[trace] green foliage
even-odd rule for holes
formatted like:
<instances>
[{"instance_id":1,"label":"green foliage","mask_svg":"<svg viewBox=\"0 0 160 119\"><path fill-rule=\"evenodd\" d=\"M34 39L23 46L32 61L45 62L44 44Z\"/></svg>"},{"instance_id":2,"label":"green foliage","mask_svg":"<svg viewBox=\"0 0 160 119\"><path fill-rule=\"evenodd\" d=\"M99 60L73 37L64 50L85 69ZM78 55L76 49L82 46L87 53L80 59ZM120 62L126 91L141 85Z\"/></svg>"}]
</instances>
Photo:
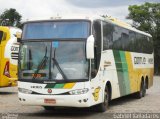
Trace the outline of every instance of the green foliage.
<instances>
[{"instance_id":1,"label":"green foliage","mask_svg":"<svg viewBox=\"0 0 160 119\"><path fill-rule=\"evenodd\" d=\"M138 5L133 5L129 6L128 11L129 9L129 14L127 18L128 19L132 19L133 21L133 26L136 27L136 28L149 33L152 35L154 41L154 45L155 61L155 73L157 74L159 73L160 75L160 3L144 3L146 4Z\"/></svg>"},{"instance_id":2,"label":"green foliage","mask_svg":"<svg viewBox=\"0 0 160 119\"><path fill-rule=\"evenodd\" d=\"M20 21L21 21L22 16L15 10L17 9L9 8L11 9L6 9L0 16L0 25L7 26L13 26L20 27L21 25Z\"/></svg>"}]
</instances>

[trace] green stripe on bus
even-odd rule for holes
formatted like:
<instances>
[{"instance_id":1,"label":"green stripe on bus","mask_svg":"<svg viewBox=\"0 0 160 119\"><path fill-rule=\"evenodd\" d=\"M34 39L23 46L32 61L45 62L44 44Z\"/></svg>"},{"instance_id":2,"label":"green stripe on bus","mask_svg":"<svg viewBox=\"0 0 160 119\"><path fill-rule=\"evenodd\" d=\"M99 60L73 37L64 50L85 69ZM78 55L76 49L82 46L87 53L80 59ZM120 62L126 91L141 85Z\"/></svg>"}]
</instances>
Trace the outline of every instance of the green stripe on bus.
<instances>
[{"instance_id":1,"label":"green stripe on bus","mask_svg":"<svg viewBox=\"0 0 160 119\"><path fill-rule=\"evenodd\" d=\"M130 93L130 85L128 71L128 66L126 60L125 52L121 51L113 51L114 56L115 60L115 62L117 73L119 85L120 93L121 96L125 95Z\"/></svg>"},{"instance_id":2,"label":"green stripe on bus","mask_svg":"<svg viewBox=\"0 0 160 119\"><path fill-rule=\"evenodd\" d=\"M63 88L65 84L56 84L54 88Z\"/></svg>"},{"instance_id":3,"label":"green stripe on bus","mask_svg":"<svg viewBox=\"0 0 160 119\"><path fill-rule=\"evenodd\" d=\"M126 93L124 82L124 80L122 79L124 79L122 67L121 58L119 51L113 51L114 56L115 60L115 62L117 73L119 85L120 93L121 96L125 95Z\"/></svg>"},{"instance_id":4,"label":"green stripe on bus","mask_svg":"<svg viewBox=\"0 0 160 119\"><path fill-rule=\"evenodd\" d=\"M62 84L48 84L44 87L47 88L63 88L65 84L64 83Z\"/></svg>"},{"instance_id":5,"label":"green stripe on bus","mask_svg":"<svg viewBox=\"0 0 160 119\"><path fill-rule=\"evenodd\" d=\"M128 71L128 65L126 59L125 52L121 51L120 52L121 59L122 63L122 66L124 78L126 91L126 94L129 94L130 92L130 83Z\"/></svg>"},{"instance_id":6,"label":"green stripe on bus","mask_svg":"<svg viewBox=\"0 0 160 119\"><path fill-rule=\"evenodd\" d=\"M53 87L57 84L48 84L44 87L47 88L55 88Z\"/></svg>"}]
</instances>

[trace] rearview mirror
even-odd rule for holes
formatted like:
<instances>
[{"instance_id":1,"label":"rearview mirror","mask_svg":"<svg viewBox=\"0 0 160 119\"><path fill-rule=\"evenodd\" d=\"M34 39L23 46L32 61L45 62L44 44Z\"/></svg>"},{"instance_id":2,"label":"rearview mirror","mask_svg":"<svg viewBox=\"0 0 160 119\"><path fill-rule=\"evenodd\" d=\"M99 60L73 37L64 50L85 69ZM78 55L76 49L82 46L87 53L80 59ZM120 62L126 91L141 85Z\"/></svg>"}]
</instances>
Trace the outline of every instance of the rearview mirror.
<instances>
[{"instance_id":1,"label":"rearview mirror","mask_svg":"<svg viewBox=\"0 0 160 119\"><path fill-rule=\"evenodd\" d=\"M95 41L93 35L91 35L87 38L86 51L86 58L89 59L94 59L94 43Z\"/></svg>"}]
</instances>

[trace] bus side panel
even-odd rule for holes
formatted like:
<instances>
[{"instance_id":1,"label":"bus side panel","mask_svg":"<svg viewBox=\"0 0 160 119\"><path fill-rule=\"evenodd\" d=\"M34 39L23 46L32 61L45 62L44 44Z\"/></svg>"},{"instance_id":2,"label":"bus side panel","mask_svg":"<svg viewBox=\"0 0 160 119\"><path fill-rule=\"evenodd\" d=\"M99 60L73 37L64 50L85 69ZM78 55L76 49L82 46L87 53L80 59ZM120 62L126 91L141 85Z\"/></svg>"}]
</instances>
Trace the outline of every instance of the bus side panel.
<instances>
[{"instance_id":1,"label":"bus side panel","mask_svg":"<svg viewBox=\"0 0 160 119\"><path fill-rule=\"evenodd\" d=\"M105 50L107 51L103 51L101 59L101 70L104 69L102 72L103 81L104 80L106 80L102 82L104 83L103 90L105 87L107 82L110 82L112 90L111 95L111 99L113 99L117 98L121 96L120 89L121 87L119 85L119 81L117 73L116 65L113 51L111 50ZM118 58L117 55L116 57ZM122 76L120 73L119 74Z\"/></svg>"},{"instance_id":2,"label":"bus side panel","mask_svg":"<svg viewBox=\"0 0 160 119\"><path fill-rule=\"evenodd\" d=\"M154 73L154 69L155 68L151 69L149 73L150 73L149 82L148 80L149 85L148 83L148 87L149 89L152 85L153 87L153 79Z\"/></svg>"},{"instance_id":3,"label":"bus side panel","mask_svg":"<svg viewBox=\"0 0 160 119\"><path fill-rule=\"evenodd\" d=\"M121 51L119 51L113 50L114 58L115 59L115 63L117 74L119 86L120 91L120 95L123 96L131 93L130 88L130 83L131 83L129 79L129 75L128 66L125 55L125 52Z\"/></svg>"},{"instance_id":4,"label":"bus side panel","mask_svg":"<svg viewBox=\"0 0 160 119\"><path fill-rule=\"evenodd\" d=\"M3 87L9 86L8 85L9 79L5 76L4 75L4 71L6 63L6 59L4 58L4 54L5 46L10 36L8 35L9 33L9 28L7 27L1 27L0 25L0 30L4 32L3 37L3 41L2 39L0 46L1 44L1 66L0 64L1 73L0 71L1 75L0 86Z\"/></svg>"},{"instance_id":5,"label":"bus side panel","mask_svg":"<svg viewBox=\"0 0 160 119\"><path fill-rule=\"evenodd\" d=\"M109 55L110 50L109 50L104 52L107 52L103 54L103 56L102 60L105 60L101 62L111 62L112 65L105 68L104 74L106 79L108 78L112 84L112 93L112 99L126 95L134 93L140 90L141 77L142 78L143 76L145 80L148 76L148 87L150 87L153 85L153 55L151 54L149 54L135 53L131 52L119 51L113 50L113 56ZM112 82L116 82L114 81L118 81L118 87L120 88L116 88L116 91L114 87L116 87L116 85ZM115 75L114 80L113 78L114 74ZM112 60L111 57L114 57ZM111 74L112 74L112 76L108 75ZM114 73L113 71L114 71L116 72ZM119 95L116 94L118 94L119 91ZM111 61L113 60L114 62ZM111 71L110 73L108 72ZM152 62L150 62L151 60ZM114 70L112 69L116 69ZM118 92L116 93L114 92Z\"/></svg>"},{"instance_id":6,"label":"bus side panel","mask_svg":"<svg viewBox=\"0 0 160 119\"><path fill-rule=\"evenodd\" d=\"M147 87L151 87L153 84L153 68L154 70L153 61L153 55L151 54L135 53L131 52L119 51L113 51L114 56L115 60L116 67L118 79L120 90L120 95L123 96L125 95L134 93L140 90L140 86L142 77L144 78L144 80L148 77L149 86ZM152 60L152 62L149 61Z\"/></svg>"},{"instance_id":7,"label":"bus side panel","mask_svg":"<svg viewBox=\"0 0 160 119\"><path fill-rule=\"evenodd\" d=\"M1 63L1 85L0 86L4 87L9 86L9 78L4 75L6 68L7 70L6 64L8 61L8 60L4 58L4 46L2 46L1 49L2 62Z\"/></svg>"},{"instance_id":8,"label":"bus side panel","mask_svg":"<svg viewBox=\"0 0 160 119\"><path fill-rule=\"evenodd\" d=\"M1 81L2 71L1 64L2 60L1 51L1 45L0 48L0 87L1 85Z\"/></svg>"},{"instance_id":9,"label":"bus side panel","mask_svg":"<svg viewBox=\"0 0 160 119\"><path fill-rule=\"evenodd\" d=\"M4 54L5 64L9 63L8 64L8 71L7 71L9 75L8 76L4 76L7 77L9 80L9 85L12 86L17 86L17 68L18 60L19 44L17 42L17 38L12 34L15 34L17 31L17 29L10 28L10 30L8 40L6 40L6 42L4 50Z\"/></svg>"},{"instance_id":10,"label":"bus side panel","mask_svg":"<svg viewBox=\"0 0 160 119\"><path fill-rule=\"evenodd\" d=\"M142 78L143 77L145 81L148 76L148 87L151 87L153 84L154 66L154 61L153 54L149 54L135 53L131 53L133 68L134 72L139 76L137 76L137 80L138 86L137 84L138 91L140 90L140 86Z\"/></svg>"},{"instance_id":11,"label":"bus side panel","mask_svg":"<svg viewBox=\"0 0 160 119\"><path fill-rule=\"evenodd\" d=\"M10 56L10 77L11 75L10 81L12 82L12 86L17 86L17 82L18 78L17 76L18 68L17 67L18 63L18 59L19 45L15 45L11 44L11 48L9 49L11 49Z\"/></svg>"},{"instance_id":12,"label":"bus side panel","mask_svg":"<svg viewBox=\"0 0 160 119\"><path fill-rule=\"evenodd\" d=\"M133 60L132 62L132 57L130 52L126 52L125 55L126 53L126 59L128 66L129 77L130 83L130 89L131 93L137 92L138 91L138 87L137 84L138 86L137 80L138 82L138 75L134 68L133 67L133 62L132 64Z\"/></svg>"}]
</instances>

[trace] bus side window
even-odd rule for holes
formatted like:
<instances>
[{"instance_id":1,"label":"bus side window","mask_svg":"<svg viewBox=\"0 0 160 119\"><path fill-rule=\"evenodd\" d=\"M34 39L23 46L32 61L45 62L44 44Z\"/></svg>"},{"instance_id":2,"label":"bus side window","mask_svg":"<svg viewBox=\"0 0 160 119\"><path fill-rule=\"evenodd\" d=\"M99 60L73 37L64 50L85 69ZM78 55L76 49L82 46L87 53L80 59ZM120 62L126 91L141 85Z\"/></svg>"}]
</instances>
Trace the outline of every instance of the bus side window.
<instances>
[{"instance_id":1,"label":"bus side window","mask_svg":"<svg viewBox=\"0 0 160 119\"><path fill-rule=\"evenodd\" d=\"M103 50L105 50L112 49L113 43L113 38L114 26L112 24L105 22L103 22Z\"/></svg>"},{"instance_id":2,"label":"bus side window","mask_svg":"<svg viewBox=\"0 0 160 119\"><path fill-rule=\"evenodd\" d=\"M2 31L0 31L0 45L2 41L6 40L6 33Z\"/></svg>"},{"instance_id":3,"label":"bus side window","mask_svg":"<svg viewBox=\"0 0 160 119\"><path fill-rule=\"evenodd\" d=\"M0 31L0 44L3 38L3 31Z\"/></svg>"},{"instance_id":4,"label":"bus side window","mask_svg":"<svg viewBox=\"0 0 160 119\"><path fill-rule=\"evenodd\" d=\"M7 36L7 33L5 32L3 32L3 36L2 41L5 41Z\"/></svg>"}]
</instances>

